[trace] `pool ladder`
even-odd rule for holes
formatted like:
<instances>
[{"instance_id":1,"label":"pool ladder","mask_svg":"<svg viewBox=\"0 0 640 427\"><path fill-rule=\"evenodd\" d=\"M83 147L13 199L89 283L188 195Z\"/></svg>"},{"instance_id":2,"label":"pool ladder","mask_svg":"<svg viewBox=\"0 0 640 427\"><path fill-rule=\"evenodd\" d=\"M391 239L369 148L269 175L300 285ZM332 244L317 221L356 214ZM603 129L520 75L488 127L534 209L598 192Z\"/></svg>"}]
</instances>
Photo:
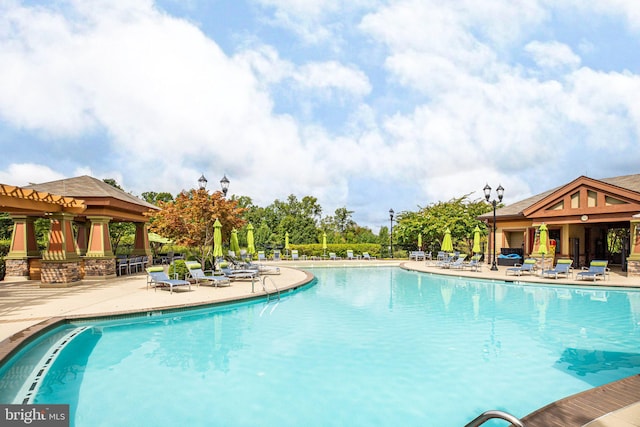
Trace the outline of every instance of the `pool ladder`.
<instances>
[{"instance_id":1,"label":"pool ladder","mask_svg":"<svg viewBox=\"0 0 640 427\"><path fill-rule=\"evenodd\" d=\"M502 411L496 410L490 410L483 413L469 423L464 426L467 427L477 427L492 419L498 418L504 420L508 422L512 425L516 427L525 427L521 420L510 414Z\"/></svg>"},{"instance_id":2,"label":"pool ladder","mask_svg":"<svg viewBox=\"0 0 640 427\"><path fill-rule=\"evenodd\" d=\"M263 276L262 281L262 285L263 291L267 294L267 298L264 306L260 314L261 317L268 307L271 300L273 294L277 294L277 301L275 305L270 309L270 315L275 310L278 305L280 301L280 292L277 286L273 280L268 276ZM276 292L270 292L267 290L267 286L266 282L268 278L271 283Z\"/></svg>"}]
</instances>

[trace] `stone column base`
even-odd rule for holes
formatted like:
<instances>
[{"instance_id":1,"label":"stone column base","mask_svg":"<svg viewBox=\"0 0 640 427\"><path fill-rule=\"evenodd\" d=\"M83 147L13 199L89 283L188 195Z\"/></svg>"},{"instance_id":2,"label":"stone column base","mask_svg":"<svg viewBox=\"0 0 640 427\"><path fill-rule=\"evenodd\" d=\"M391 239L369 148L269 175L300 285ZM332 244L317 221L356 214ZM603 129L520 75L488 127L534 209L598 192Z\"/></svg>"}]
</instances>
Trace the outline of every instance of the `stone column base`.
<instances>
[{"instance_id":1,"label":"stone column base","mask_svg":"<svg viewBox=\"0 0 640 427\"><path fill-rule=\"evenodd\" d=\"M41 267L41 287L47 287L51 285L55 285L70 286L70 284L81 280L81 260L76 261L43 261Z\"/></svg>"},{"instance_id":2,"label":"stone column base","mask_svg":"<svg viewBox=\"0 0 640 427\"><path fill-rule=\"evenodd\" d=\"M5 276L4 281L23 281L30 280L29 269L29 263L28 259L5 259Z\"/></svg>"},{"instance_id":3,"label":"stone column base","mask_svg":"<svg viewBox=\"0 0 640 427\"><path fill-rule=\"evenodd\" d=\"M84 280L103 280L116 277L116 262L115 258L84 258Z\"/></svg>"},{"instance_id":4,"label":"stone column base","mask_svg":"<svg viewBox=\"0 0 640 427\"><path fill-rule=\"evenodd\" d=\"M627 277L640 277L640 260L634 260L628 259L627 262Z\"/></svg>"}]
</instances>

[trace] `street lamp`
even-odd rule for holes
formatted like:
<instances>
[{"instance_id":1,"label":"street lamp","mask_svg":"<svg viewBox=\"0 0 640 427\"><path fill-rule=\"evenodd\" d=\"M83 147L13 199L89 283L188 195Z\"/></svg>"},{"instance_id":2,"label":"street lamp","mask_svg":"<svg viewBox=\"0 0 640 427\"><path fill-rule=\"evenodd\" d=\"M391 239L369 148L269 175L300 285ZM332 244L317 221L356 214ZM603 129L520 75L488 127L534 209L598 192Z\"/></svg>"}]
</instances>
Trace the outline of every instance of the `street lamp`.
<instances>
[{"instance_id":1,"label":"street lamp","mask_svg":"<svg viewBox=\"0 0 640 427\"><path fill-rule=\"evenodd\" d=\"M223 177L220 181L222 192L224 197L226 197L229 185L230 182L226 176L226 174L225 173Z\"/></svg>"},{"instance_id":2,"label":"street lamp","mask_svg":"<svg viewBox=\"0 0 640 427\"><path fill-rule=\"evenodd\" d=\"M390 224L390 257L393 258L393 225L394 211L392 208L389 210Z\"/></svg>"},{"instance_id":3,"label":"street lamp","mask_svg":"<svg viewBox=\"0 0 640 427\"><path fill-rule=\"evenodd\" d=\"M497 204L501 202L503 198L504 193L504 189L500 184L496 190L498 196L498 200L494 200L490 201L491 192L491 188L487 183L483 189L486 201L492 204L493 210L493 252L492 265L490 270L494 271L498 270L496 262L496 208Z\"/></svg>"},{"instance_id":4,"label":"street lamp","mask_svg":"<svg viewBox=\"0 0 640 427\"><path fill-rule=\"evenodd\" d=\"M204 175L202 174L200 178L198 180L198 185L201 190L205 189L208 181Z\"/></svg>"},{"instance_id":5,"label":"street lamp","mask_svg":"<svg viewBox=\"0 0 640 427\"><path fill-rule=\"evenodd\" d=\"M221 189L221 190L225 198L228 191L228 190L230 182L228 178L227 179L226 174L225 174L221 180L220 179ZM204 175L203 173L200 178L197 180L199 189L206 189L206 188L208 181Z\"/></svg>"}]
</instances>

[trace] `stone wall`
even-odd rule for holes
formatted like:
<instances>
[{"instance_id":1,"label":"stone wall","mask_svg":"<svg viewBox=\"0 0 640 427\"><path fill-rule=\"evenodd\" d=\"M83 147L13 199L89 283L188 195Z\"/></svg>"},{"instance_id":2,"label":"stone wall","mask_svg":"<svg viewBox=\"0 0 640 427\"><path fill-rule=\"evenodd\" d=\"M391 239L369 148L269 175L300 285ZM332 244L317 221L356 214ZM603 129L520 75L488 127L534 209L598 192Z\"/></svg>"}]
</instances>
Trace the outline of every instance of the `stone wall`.
<instances>
[{"instance_id":1,"label":"stone wall","mask_svg":"<svg viewBox=\"0 0 640 427\"><path fill-rule=\"evenodd\" d=\"M627 276L630 277L640 277L640 261L636 260L628 260L627 263Z\"/></svg>"},{"instance_id":2,"label":"stone wall","mask_svg":"<svg viewBox=\"0 0 640 427\"><path fill-rule=\"evenodd\" d=\"M61 262L43 261L41 269L41 281L43 284L62 283L69 283L81 280L80 261L66 262Z\"/></svg>"},{"instance_id":3,"label":"stone wall","mask_svg":"<svg viewBox=\"0 0 640 427\"><path fill-rule=\"evenodd\" d=\"M94 280L103 279L109 277L114 277L116 274L116 262L115 258L84 258L84 280Z\"/></svg>"},{"instance_id":4,"label":"stone wall","mask_svg":"<svg viewBox=\"0 0 640 427\"><path fill-rule=\"evenodd\" d=\"M29 264L27 259L5 259L6 270L5 277L10 278L22 278L29 279Z\"/></svg>"}]
</instances>

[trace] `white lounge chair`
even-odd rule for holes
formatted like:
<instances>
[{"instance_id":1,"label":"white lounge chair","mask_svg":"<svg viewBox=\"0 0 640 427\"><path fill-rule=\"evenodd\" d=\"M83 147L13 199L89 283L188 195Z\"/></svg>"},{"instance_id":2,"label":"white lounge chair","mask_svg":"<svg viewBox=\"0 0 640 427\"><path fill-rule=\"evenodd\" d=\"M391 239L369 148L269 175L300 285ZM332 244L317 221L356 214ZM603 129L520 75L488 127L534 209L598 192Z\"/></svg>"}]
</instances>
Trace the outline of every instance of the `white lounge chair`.
<instances>
[{"instance_id":1,"label":"white lounge chair","mask_svg":"<svg viewBox=\"0 0 640 427\"><path fill-rule=\"evenodd\" d=\"M147 290L150 285L154 287L154 291L157 287L161 287L168 286L170 289L171 294L174 287L183 286L188 286L189 290L191 290L191 284L188 280L174 279L170 279L168 275L164 272L164 268L161 266L157 266L155 267L150 267L146 269L147 275Z\"/></svg>"},{"instance_id":2,"label":"white lounge chair","mask_svg":"<svg viewBox=\"0 0 640 427\"><path fill-rule=\"evenodd\" d=\"M190 276L195 282L198 287L201 284L208 284L212 285L216 287L223 286L230 286L230 278L223 276L215 276L212 270L203 271L200 263L194 262L185 262Z\"/></svg>"}]
</instances>

